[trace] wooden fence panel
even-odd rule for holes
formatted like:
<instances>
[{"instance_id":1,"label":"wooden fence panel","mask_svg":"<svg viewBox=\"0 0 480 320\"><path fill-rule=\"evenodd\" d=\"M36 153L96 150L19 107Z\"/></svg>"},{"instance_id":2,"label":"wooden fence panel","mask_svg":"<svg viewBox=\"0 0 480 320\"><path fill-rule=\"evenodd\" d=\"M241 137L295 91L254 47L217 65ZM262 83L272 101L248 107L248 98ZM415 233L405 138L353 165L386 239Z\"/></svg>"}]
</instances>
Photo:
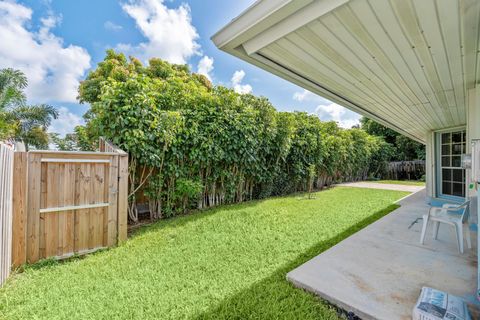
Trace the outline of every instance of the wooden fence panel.
<instances>
[{"instance_id":1,"label":"wooden fence panel","mask_svg":"<svg viewBox=\"0 0 480 320\"><path fill-rule=\"evenodd\" d=\"M9 260L15 267L27 262L32 263L47 257L62 258L77 254L90 252L116 244L127 237L127 217L128 159L127 154L111 147L112 152L72 152L34 151L15 154L15 162L11 172L15 171L14 218L14 230L15 245L13 245L13 255ZM126 198L120 200L119 194Z\"/></svg>"},{"instance_id":2,"label":"wooden fence panel","mask_svg":"<svg viewBox=\"0 0 480 320\"><path fill-rule=\"evenodd\" d=\"M54 257L59 258L90 252L117 244L127 238L128 170L128 154L103 140L102 152L78 152L44 151L18 152L8 149L11 155L5 155L3 145L0 154L0 196L6 189L7 180L11 182L13 190L13 219L11 214L5 218L3 212L7 209L12 210L12 204L2 200L9 197L1 197L0 210L0 281L8 276L3 271L5 266L9 271L11 265L18 266L25 263L32 263L44 258ZM4 245L3 235L9 235L15 240ZM3 168L8 158L12 169L8 170ZM4 223L14 226L9 229L4 227ZM10 179L4 179L6 173ZM15 180L10 178L15 173ZM3 264L4 256L7 260Z\"/></svg>"},{"instance_id":3,"label":"wooden fence panel","mask_svg":"<svg viewBox=\"0 0 480 320\"><path fill-rule=\"evenodd\" d=\"M67 210L71 206L85 206L105 203L104 188L105 180L104 167L109 163L74 163L68 162L63 164L62 159L58 159L59 162L42 162L41 189L42 198L40 212L40 251L39 258L52 257L63 257L104 246L103 241L103 223L104 207Z\"/></svg>"},{"instance_id":4,"label":"wooden fence panel","mask_svg":"<svg viewBox=\"0 0 480 320\"><path fill-rule=\"evenodd\" d=\"M75 215L76 219L75 228L76 241L75 242L75 250L78 252L83 252L89 249L88 239L89 241L89 231L90 209L86 209L80 209L75 211ZM78 169L78 173L76 181L76 205L80 206L88 203L88 197L91 192L89 183L91 178L90 174L90 170L91 166L87 164L79 164Z\"/></svg>"},{"instance_id":5,"label":"wooden fence panel","mask_svg":"<svg viewBox=\"0 0 480 320\"><path fill-rule=\"evenodd\" d=\"M13 192L13 171L14 153L13 149L6 145L0 144L0 284L3 284L8 277L11 269L12 235L12 230Z\"/></svg>"},{"instance_id":6,"label":"wooden fence panel","mask_svg":"<svg viewBox=\"0 0 480 320\"><path fill-rule=\"evenodd\" d=\"M389 162L387 170L387 179L402 180L406 179L409 180L416 180L421 178L425 173L425 160L415 160L411 161L403 161Z\"/></svg>"},{"instance_id":7,"label":"wooden fence panel","mask_svg":"<svg viewBox=\"0 0 480 320\"><path fill-rule=\"evenodd\" d=\"M28 154L25 152L15 152L14 159L14 171L13 192L15 196L13 198L13 231L14 229L12 241L13 243L12 252L12 262L14 266L18 266L26 262L26 243L27 209L27 176Z\"/></svg>"},{"instance_id":8,"label":"wooden fence panel","mask_svg":"<svg viewBox=\"0 0 480 320\"><path fill-rule=\"evenodd\" d=\"M108 246L104 238L108 226L105 217L108 211L109 203L107 186L110 180L109 171L111 155L106 155L102 158L90 159L88 155L78 155L68 154L61 158L48 158L52 154L40 154L41 158L40 219L39 259L50 257L66 257L78 253L88 252Z\"/></svg>"}]
</instances>

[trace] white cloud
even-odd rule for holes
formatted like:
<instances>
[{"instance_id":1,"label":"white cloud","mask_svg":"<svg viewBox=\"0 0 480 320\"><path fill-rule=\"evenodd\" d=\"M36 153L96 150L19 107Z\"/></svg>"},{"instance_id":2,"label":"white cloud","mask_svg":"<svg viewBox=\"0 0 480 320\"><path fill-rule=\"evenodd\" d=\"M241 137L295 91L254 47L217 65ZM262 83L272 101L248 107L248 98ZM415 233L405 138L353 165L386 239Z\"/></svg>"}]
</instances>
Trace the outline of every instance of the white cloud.
<instances>
[{"instance_id":1,"label":"white cloud","mask_svg":"<svg viewBox=\"0 0 480 320\"><path fill-rule=\"evenodd\" d=\"M314 112L321 120L326 121L333 121L337 122L340 127L346 128L350 128L355 125L359 124L359 120L361 116L352 111L343 107L307 90L303 89L302 91L296 92L294 93L293 98L296 101L304 103L310 102L318 104Z\"/></svg>"},{"instance_id":2,"label":"white cloud","mask_svg":"<svg viewBox=\"0 0 480 320\"><path fill-rule=\"evenodd\" d=\"M205 76L210 80L211 80L211 71L213 71L214 67L213 68L214 59L205 55L202 58L199 62L197 68L197 72Z\"/></svg>"},{"instance_id":3,"label":"white cloud","mask_svg":"<svg viewBox=\"0 0 480 320\"><path fill-rule=\"evenodd\" d=\"M34 102L46 102L50 101L69 102L75 102L79 80L83 78L87 69L90 68L90 56L84 48L73 45L66 46L61 38L53 34L51 29L55 27L60 21L60 17L52 15L42 18L38 31L32 31L28 28L32 25L32 9L12 1L0 2L0 69L9 67L21 70L25 73L29 81L29 85L27 89L27 97Z\"/></svg>"},{"instance_id":4,"label":"white cloud","mask_svg":"<svg viewBox=\"0 0 480 320\"><path fill-rule=\"evenodd\" d=\"M122 49L128 53L136 55L145 60L155 57L161 58L172 63L185 64L190 57L196 54L199 54L200 46L196 41L199 36L191 20L190 8L187 4L183 4L175 9L171 9L164 5L163 0L131 0L127 3L122 5L123 10L134 19L138 28L147 39L147 41L135 46L128 44L121 44L118 48Z\"/></svg>"},{"instance_id":5,"label":"white cloud","mask_svg":"<svg viewBox=\"0 0 480 320\"><path fill-rule=\"evenodd\" d=\"M238 70L236 71L235 71L231 79L232 85L234 89L234 91L238 93L243 94L251 93L252 91L252 86L248 84L242 84L242 82L245 76L245 72L242 70Z\"/></svg>"},{"instance_id":6,"label":"white cloud","mask_svg":"<svg viewBox=\"0 0 480 320\"><path fill-rule=\"evenodd\" d=\"M300 102L315 102L324 104L330 102L326 99L322 98L322 97L311 92L305 89L302 90L304 91L299 92L295 92L293 96L293 99Z\"/></svg>"},{"instance_id":7,"label":"white cloud","mask_svg":"<svg viewBox=\"0 0 480 320\"><path fill-rule=\"evenodd\" d=\"M73 133L75 127L79 125L83 125L84 123L83 118L71 112L65 107L59 107L58 110L59 114L58 118L53 120L50 127L48 131L54 133L58 133L62 138L68 133Z\"/></svg>"},{"instance_id":8,"label":"white cloud","mask_svg":"<svg viewBox=\"0 0 480 320\"><path fill-rule=\"evenodd\" d=\"M120 25L113 23L115 22L110 21L106 21L104 24L104 28L111 31L119 31L123 29L124 28Z\"/></svg>"},{"instance_id":9,"label":"white cloud","mask_svg":"<svg viewBox=\"0 0 480 320\"><path fill-rule=\"evenodd\" d=\"M361 116L352 111L345 108L335 103L331 103L327 105L320 105L316 107L315 113L321 120L328 121L333 121L337 122L340 127L346 128L350 128L355 125L359 124L359 121Z\"/></svg>"}]
</instances>

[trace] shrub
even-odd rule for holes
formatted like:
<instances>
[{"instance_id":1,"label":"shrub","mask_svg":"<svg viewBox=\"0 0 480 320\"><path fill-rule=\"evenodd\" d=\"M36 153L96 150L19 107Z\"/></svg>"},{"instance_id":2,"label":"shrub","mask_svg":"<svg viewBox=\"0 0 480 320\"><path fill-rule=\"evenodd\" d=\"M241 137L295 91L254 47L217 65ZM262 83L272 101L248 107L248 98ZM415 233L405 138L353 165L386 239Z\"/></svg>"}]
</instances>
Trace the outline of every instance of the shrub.
<instances>
[{"instance_id":1,"label":"shrub","mask_svg":"<svg viewBox=\"0 0 480 320\"><path fill-rule=\"evenodd\" d=\"M386 153L381 139L371 136L359 129L342 130L333 122L323 122L316 116L301 112L278 112L266 98L245 94L237 94L233 90L220 86L214 86L204 77L191 73L186 66L173 65L159 59L151 59L149 65L144 66L135 58L128 60L122 55L109 50L106 57L81 85L79 91L80 101L91 103L91 109L86 118L86 126L76 130L93 140L102 135L130 154L130 184L129 211L131 220L136 221L138 217L135 207L136 199L145 195L148 199L153 219L176 214L192 208L204 208L226 203L231 203L323 187L336 181L366 179L368 171L379 171Z\"/></svg>"}]
</instances>

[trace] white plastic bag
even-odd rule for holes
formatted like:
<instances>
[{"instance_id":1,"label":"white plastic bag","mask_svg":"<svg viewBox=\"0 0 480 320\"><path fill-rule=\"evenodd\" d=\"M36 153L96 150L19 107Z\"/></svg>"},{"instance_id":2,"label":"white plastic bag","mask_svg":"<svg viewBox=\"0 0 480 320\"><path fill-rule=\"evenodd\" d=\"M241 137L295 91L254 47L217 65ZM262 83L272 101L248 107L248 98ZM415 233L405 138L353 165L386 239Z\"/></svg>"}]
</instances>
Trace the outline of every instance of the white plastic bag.
<instances>
[{"instance_id":1,"label":"white plastic bag","mask_svg":"<svg viewBox=\"0 0 480 320\"><path fill-rule=\"evenodd\" d=\"M466 303L461 298L438 290L427 287L423 287L419 298L413 311L413 320L471 320Z\"/></svg>"}]
</instances>

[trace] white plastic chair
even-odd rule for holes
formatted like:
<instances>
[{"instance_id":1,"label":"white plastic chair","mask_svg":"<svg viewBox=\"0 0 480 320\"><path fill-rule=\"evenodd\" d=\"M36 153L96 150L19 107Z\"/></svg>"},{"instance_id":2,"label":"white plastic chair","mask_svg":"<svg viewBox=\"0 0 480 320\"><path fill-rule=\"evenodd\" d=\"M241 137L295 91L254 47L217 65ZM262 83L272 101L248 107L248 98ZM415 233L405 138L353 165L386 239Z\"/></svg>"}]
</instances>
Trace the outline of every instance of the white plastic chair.
<instances>
[{"instance_id":1,"label":"white plastic chair","mask_svg":"<svg viewBox=\"0 0 480 320\"><path fill-rule=\"evenodd\" d=\"M441 207L431 207L428 214L423 215L423 224L420 242L424 245L424 241L427 227L429 221L434 221L434 239L437 239L440 223L444 223L453 226L455 229L459 251L463 254L464 228L468 248L471 249L471 240L469 226L469 209L470 201L467 201L461 204L445 204Z\"/></svg>"}]
</instances>

